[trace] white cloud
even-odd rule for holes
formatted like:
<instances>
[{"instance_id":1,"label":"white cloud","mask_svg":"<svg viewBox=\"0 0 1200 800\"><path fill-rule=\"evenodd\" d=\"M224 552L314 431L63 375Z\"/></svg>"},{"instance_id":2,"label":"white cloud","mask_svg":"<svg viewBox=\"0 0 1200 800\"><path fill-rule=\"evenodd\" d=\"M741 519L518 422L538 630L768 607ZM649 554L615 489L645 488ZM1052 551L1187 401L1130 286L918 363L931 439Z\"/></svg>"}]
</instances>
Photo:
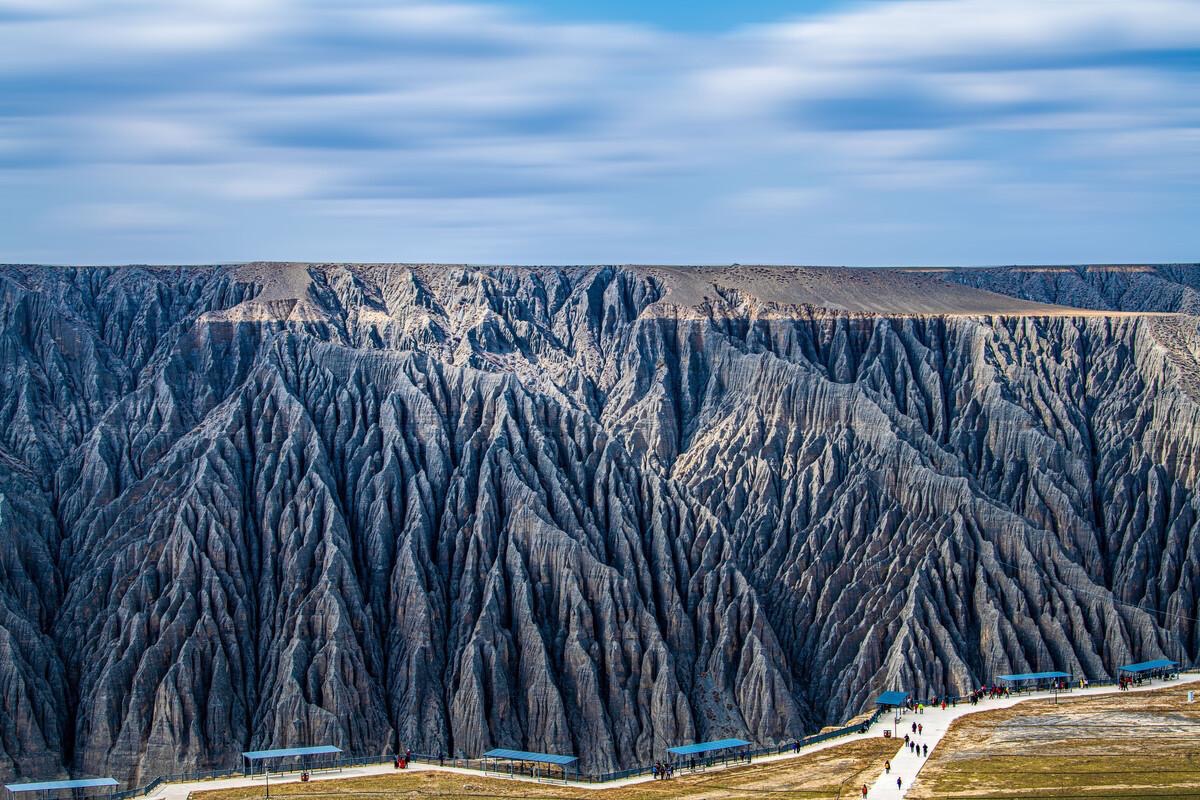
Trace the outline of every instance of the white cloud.
<instances>
[{"instance_id":1,"label":"white cloud","mask_svg":"<svg viewBox=\"0 0 1200 800\"><path fill-rule=\"evenodd\" d=\"M88 203L68 206L56 212L56 220L62 225L77 226L94 230L124 233L154 233L179 230L196 223L200 220L196 215L160 205L138 202L130 203L108 202L104 203Z\"/></svg>"},{"instance_id":2,"label":"white cloud","mask_svg":"<svg viewBox=\"0 0 1200 800\"><path fill-rule=\"evenodd\" d=\"M787 24L760 27L750 34L758 41L788 49L808 60L860 65L954 58L1016 58L1050 54L1061 56L1136 49L1193 46L1200 35L1200 6L1188 0L1050 0L907 0L861 6L855 11Z\"/></svg>"},{"instance_id":3,"label":"white cloud","mask_svg":"<svg viewBox=\"0 0 1200 800\"><path fill-rule=\"evenodd\" d=\"M1186 0L897 0L848 8L723 34L678 34L619 24L551 24L495 4L354 0L337 4L303 0L130 0L32 3L0 2L0 92L0 172L20 171L52 217L62 186L88 184L125 212L176 200L183 207L206 202L244 225L260 207L281 215L291 202L338 220L357 213L473 229L487 213L525 230L549 220L545 207L570 207L613 228L637 229L708 192L729 199L724 208L766 212L819 208L838 194L938 189L974 194L985 186L1053 181L1056 170L1113 175L1165 172L1172 158L1194 157L1192 133L1200 124L1200 93L1194 70L1157 55L1200 49L1200 4Z\"/></svg>"},{"instance_id":4,"label":"white cloud","mask_svg":"<svg viewBox=\"0 0 1200 800\"><path fill-rule=\"evenodd\" d=\"M729 207L736 211L757 214L788 214L812 208L829 198L827 193L820 188L808 187L780 187L766 186L753 188L735 193L728 201Z\"/></svg>"}]
</instances>

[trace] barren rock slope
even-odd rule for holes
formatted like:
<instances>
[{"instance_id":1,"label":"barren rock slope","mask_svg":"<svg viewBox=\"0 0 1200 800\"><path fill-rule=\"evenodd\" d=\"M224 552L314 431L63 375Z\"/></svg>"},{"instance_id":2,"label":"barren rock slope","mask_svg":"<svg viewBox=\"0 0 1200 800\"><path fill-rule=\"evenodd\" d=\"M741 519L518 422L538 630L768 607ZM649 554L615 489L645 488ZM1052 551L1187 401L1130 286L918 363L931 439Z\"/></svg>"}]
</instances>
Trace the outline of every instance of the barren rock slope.
<instances>
[{"instance_id":1,"label":"barren rock slope","mask_svg":"<svg viewBox=\"0 0 1200 800\"><path fill-rule=\"evenodd\" d=\"M735 735L771 743L856 713L882 688L960 692L1006 669L1061 668L1100 678L1128 659L1198 656L1200 423L1195 266L1073 274L1068 286L1014 271L869 271L775 268L358 266L264 264L203 268L0 267L0 774L111 773L128 780L235 764L243 748L330 742L358 755L409 748L472 754L496 745L578 753L589 772L651 761L677 741Z\"/></svg>"}]
</instances>

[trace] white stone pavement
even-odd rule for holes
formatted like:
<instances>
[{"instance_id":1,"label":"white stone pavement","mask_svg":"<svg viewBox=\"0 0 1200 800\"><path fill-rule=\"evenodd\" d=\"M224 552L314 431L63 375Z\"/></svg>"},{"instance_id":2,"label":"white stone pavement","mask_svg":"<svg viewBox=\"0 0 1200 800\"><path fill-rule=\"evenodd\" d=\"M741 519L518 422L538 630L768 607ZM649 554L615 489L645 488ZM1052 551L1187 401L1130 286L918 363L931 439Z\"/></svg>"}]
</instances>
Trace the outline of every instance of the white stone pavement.
<instances>
[{"instance_id":1,"label":"white stone pavement","mask_svg":"<svg viewBox=\"0 0 1200 800\"><path fill-rule=\"evenodd\" d=\"M1047 699L1053 697L1053 692L1039 692L1000 699L985 699L975 706L965 703L945 709L926 708L923 713L906 712L897 727L900 747L891 761L891 773L882 773L868 789L868 800L897 800L906 796L919 778L920 771L927 760L923 750L919 756L904 746L904 736L907 732L918 744L928 745L931 757L953 721L970 714L997 709L1007 708L1032 699ZM1200 674L1183 674L1178 679L1170 681L1157 681L1130 689L1135 692L1169 688L1200 681ZM1074 699L1115 693L1120 690L1113 685L1059 693L1060 702L1069 702ZM884 730L893 727L893 716L885 715L872 729L870 735L882 736ZM911 729L913 721L924 727L921 734L913 736ZM862 787L855 787L855 792L848 797L857 797ZM901 778L901 786L897 788L896 779Z\"/></svg>"},{"instance_id":2,"label":"white stone pavement","mask_svg":"<svg viewBox=\"0 0 1200 800\"><path fill-rule=\"evenodd\" d=\"M889 774L881 774L869 788L869 800L897 800L906 796L927 758L909 752L903 745L904 735L915 721L923 726L923 733L915 738L920 744L928 744L931 756L953 721L968 714L1009 707L1030 699L1045 699L1052 694L1043 692L1002 699L981 701L977 707L962 703L945 711L929 708L922 714L907 711L897 728L899 746ZM163 784L147 797L151 800L186 800L190 792L256 786L266 789L264 776L258 776ZM862 739L882 737L884 731L893 728L893 716L887 713L864 734L852 734L805 747L797 755L791 752L755 758L754 763L771 762L799 757ZM393 764L387 763L311 773L311 781L330 780L396 773ZM600 784L555 781L559 784L589 789L609 789L653 780L646 775ZM1178 680L1137 687L1131 691L1145 691L1200 681L1200 674L1183 674ZM1119 691L1115 686L1105 686L1059 694L1062 699L1103 695ZM437 770L481 777L480 771L413 763L408 769L415 771ZM272 774L269 780L272 792L278 785L281 795L286 793L283 784L299 782L299 773ZM847 787L843 795L848 800L860 796L861 786ZM898 776L902 782L898 791L895 781ZM487 777L506 777L489 772ZM533 780L528 778L511 778L515 780Z\"/></svg>"}]
</instances>

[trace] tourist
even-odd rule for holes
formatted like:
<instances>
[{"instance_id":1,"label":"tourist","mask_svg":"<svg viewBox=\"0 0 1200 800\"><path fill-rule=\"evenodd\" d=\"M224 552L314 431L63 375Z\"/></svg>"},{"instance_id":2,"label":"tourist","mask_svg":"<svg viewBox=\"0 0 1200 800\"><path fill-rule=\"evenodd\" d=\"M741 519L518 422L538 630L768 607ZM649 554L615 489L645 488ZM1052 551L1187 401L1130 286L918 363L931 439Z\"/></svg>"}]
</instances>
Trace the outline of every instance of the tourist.
<instances>
[{"instance_id":1,"label":"tourist","mask_svg":"<svg viewBox=\"0 0 1200 800\"><path fill-rule=\"evenodd\" d=\"M921 725L918 725L917 730L918 734L924 735L923 734L923 724L919 724Z\"/></svg>"},{"instance_id":2,"label":"tourist","mask_svg":"<svg viewBox=\"0 0 1200 800\"><path fill-rule=\"evenodd\" d=\"M861 794L863 798L866 798L868 794L868 788L866 784L863 784L861 788Z\"/></svg>"},{"instance_id":3,"label":"tourist","mask_svg":"<svg viewBox=\"0 0 1200 800\"><path fill-rule=\"evenodd\" d=\"M923 756L926 757L928 756L928 747L927 743L922 745L923 752Z\"/></svg>"},{"instance_id":4,"label":"tourist","mask_svg":"<svg viewBox=\"0 0 1200 800\"><path fill-rule=\"evenodd\" d=\"M896 783L898 791L901 790L902 785L902 781L900 777L897 777L897 779Z\"/></svg>"},{"instance_id":5,"label":"tourist","mask_svg":"<svg viewBox=\"0 0 1200 800\"><path fill-rule=\"evenodd\" d=\"M886 760L885 763L885 774L890 774L890 760Z\"/></svg>"}]
</instances>

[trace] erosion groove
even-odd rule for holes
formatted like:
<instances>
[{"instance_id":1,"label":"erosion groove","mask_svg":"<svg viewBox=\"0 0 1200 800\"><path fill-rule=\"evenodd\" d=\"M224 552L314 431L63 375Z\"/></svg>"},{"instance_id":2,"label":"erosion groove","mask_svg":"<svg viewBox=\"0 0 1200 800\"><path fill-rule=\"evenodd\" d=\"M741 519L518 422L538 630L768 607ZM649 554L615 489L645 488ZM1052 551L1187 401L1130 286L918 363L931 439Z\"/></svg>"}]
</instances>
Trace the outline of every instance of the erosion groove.
<instances>
[{"instance_id":1,"label":"erosion groove","mask_svg":"<svg viewBox=\"0 0 1200 800\"><path fill-rule=\"evenodd\" d=\"M1197 659L1200 442L1200 269L1186 266L924 271L629 267L527 268L414 265L259 264L186 268L0 267L0 774L111 774L134 782L167 773L234 766L242 749L330 742L360 755L398 750L476 754L493 746L576 753L589 772L649 762L679 740L740 736L764 743L784 741L860 711L881 688L961 692L1002 671L1058 668L1101 679L1126 659Z\"/></svg>"}]
</instances>

